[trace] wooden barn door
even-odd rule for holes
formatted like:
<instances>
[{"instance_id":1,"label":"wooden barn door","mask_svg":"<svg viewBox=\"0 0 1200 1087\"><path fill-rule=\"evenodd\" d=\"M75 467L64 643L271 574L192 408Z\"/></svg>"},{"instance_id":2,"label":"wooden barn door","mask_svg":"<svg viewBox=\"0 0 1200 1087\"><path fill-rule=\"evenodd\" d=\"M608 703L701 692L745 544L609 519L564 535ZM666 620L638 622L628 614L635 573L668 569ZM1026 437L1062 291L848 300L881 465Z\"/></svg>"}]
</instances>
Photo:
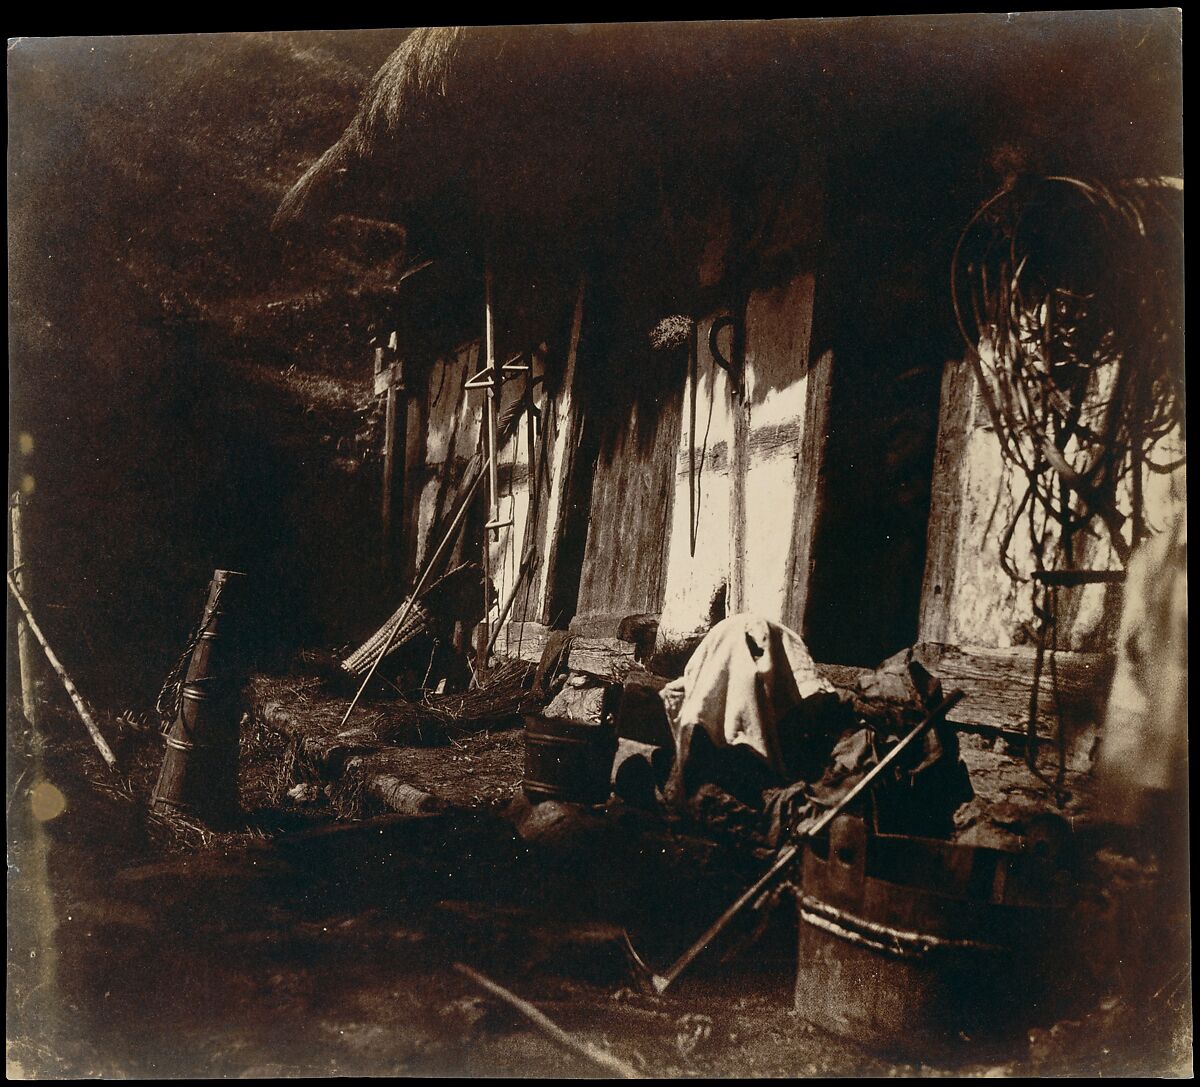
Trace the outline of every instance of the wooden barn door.
<instances>
[{"instance_id":1,"label":"wooden barn door","mask_svg":"<svg viewBox=\"0 0 1200 1087\"><path fill-rule=\"evenodd\" d=\"M581 510L587 513L573 628L597 636L612 636L623 616L662 611L688 350L687 345L652 351L648 338L649 318L622 276L597 291L592 349L584 387L584 463L592 465L590 487L579 494Z\"/></svg>"},{"instance_id":2,"label":"wooden barn door","mask_svg":"<svg viewBox=\"0 0 1200 1087\"><path fill-rule=\"evenodd\" d=\"M654 394L639 396L622 411L610 411L595 422L601 429L598 454L593 475L589 523L581 575L577 617L598 628L634 613L657 613L662 607L667 549L670 532L676 461L682 414L682 386L675 380L674 365L666 365L660 373L662 385Z\"/></svg>"}]
</instances>

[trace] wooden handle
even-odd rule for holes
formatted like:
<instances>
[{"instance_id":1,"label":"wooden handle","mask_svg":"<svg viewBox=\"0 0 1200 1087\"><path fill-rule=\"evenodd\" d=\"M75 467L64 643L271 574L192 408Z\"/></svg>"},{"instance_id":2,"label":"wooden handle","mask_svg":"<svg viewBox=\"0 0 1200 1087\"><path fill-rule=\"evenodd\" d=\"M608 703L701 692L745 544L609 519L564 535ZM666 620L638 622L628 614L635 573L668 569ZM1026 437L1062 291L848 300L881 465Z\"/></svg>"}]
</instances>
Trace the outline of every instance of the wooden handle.
<instances>
[{"instance_id":1,"label":"wooden handle","mask_svg":"<svg viewBox=\"0 0 1200 1087\"><path fill-rule=\"evenodd\" d=\"M665 974L652 978L655 989L660 993L664 992L743 908L758 896L793 860L799 851L802 841L818 834L871 785L888 766L931 725L944 716L966 696L962 690L956 690L948 696L902 739L802 836L801 842L786 846L778 855L770 868L721 915Z\"/></svg>"}]
</instances>

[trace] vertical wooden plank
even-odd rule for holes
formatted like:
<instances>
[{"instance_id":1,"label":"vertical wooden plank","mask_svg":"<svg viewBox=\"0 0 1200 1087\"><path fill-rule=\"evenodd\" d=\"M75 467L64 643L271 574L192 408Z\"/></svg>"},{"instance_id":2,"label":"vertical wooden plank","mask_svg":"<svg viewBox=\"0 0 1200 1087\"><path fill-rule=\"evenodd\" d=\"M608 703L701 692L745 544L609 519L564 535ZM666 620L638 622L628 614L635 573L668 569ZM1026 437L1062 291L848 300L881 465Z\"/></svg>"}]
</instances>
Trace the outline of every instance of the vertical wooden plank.
<instances>
[{"instance_id":1,"label":"vertical wooden plank","mask_svg":"<svg viewBox=\"0 0 1200 1087\"><path fill-rule=\"evenodd\" d=\"M527 416L524 423L528 445L528 482L530 501L522 542L524 549L535 548L535 558L526 580L514 616L522 621L532 621L535 615L541 615L540 602L545 548L544 543L549 484L551 429L549 422L549 401L545 394L546 354L538 350L533 356L529 382L540 375L542 379L533 390L527 391L539 413L537 425Z\"/></svg>"},{"instance_id":2,"label":"vertical wooden plank","mask_svg":"<svg viewBox=\"0 0 1200 1087\"><path fill-rule=\"evenodd\" d=\"M675 466L682 425L683 384L664 388L659 405L633 404L624 418L609 424L616 427L611 457L602 457L595 467L588 532L579 592L578 613L581 617L605 616L617 621L626 614L659 612L664 601L666 558L670 542L675 486Z\"/></svg>"},{"instance_id":3,"label":"vertical wooden plank","mask_svg":"<svg viewBox=\"0 0 1200 1087\"><path fill-rule=\"evenodd\" d=\"M409 584L416 578L418 543L420 498L425 478L426 436L427 429L426 388L427 380L423 371L419 381L411 372L405 372L406 398L404 429L405 437L400 494L401 511L399 519L400 531L397 573L403 584Z\"/></svg>"},{"instance_id":4,"label":"vertical wooden plank","mask_svg":"<svg viewBox=\"0 0 1200 1087\"><path fill-rule=\"evenodd\" d=\"M975 376L967 362L961 359L946 361L942 380L937 440L935 452L925 568L922 585L918 635L922 642L942 643L950 641L953 601L960 539L963 490L963 473L966 468L966 452L974 417Z\"/></svg>"},{"instance_id":5,"label":"vertical wooden plank","mask_svg":"<svg viewBox=\"0 0 1200 1087\"><path fill-rule=\"evenodd\" d=\"M744 390L737 388L735 382L730 382L730 407L733 429L729 466L730 489L730 550L729 563L728 614L736 614L746 610L745 572L747 503L746 492L748 461L748 445L750 425L750 404Z\"/></svg>"},{"instance_id":6,"label":"vertical wooden plank","mask_svg":"<svg viewBox=\"0 0 1200 1087\"><path fill-rule=\"evenodd\" d=\"M493 274L490 259L485 261L484 280L485 325L483 371L490 370L491 378L487 384L485 406L486 445L484 450L488 473L488 525L498 521L498 486L497 411L496 396L502 382L494 347L493 298ZM482 542L483 582L482 618L478 632L478 651L476 655L476 674L478 679L485 677L487 666L486 647L490 642L490 618L492 585L491 552L486 525ZM495 538L499 539L499 530L495 529Z\"/></svg>"},{"instance_id":7,"label":"vertical wooden plank","mask_svg":"<svg viewBox=\"0 0 1200 1087\"><path fill-rule=\"evenodd\" d=\"M804 417L800 451L796 463L796 481L793 506L792 543L782 620L785 625L799 632L804 632L810 591L815 535L824 495L825 459L832 389L833 355L827 349L809 368L806 385Z\"/></svg>"},{"instance_id":8,"label":"vertical wooden plank","mask_svg":"<svg viewBox=\"0 0 1200 1087\"><path fill-rule=\"evenodd\" d=\"M382 532L382 567L386 575L393 569L393 527L392 523L394 486L396 473L397 423L397 394L394 386L389 386L385 395L385 427L382 472L382 500L381 510Z\"/></svg>"},{"instance_id":9,"label":"vertical wooden plank","mask_svg":"<svg viewBox=\"0 0 1200 1087\"><path fill-rule=\"evenodd\" d=\"M804 433L815 280L812 272L798 272L781 285L752 290L748 303L746 325L746 388L751 411L747 458L745 568L745 610L782 620L790 585L797 465Z\"/></svg>"},{"instance_id":10,"label":"vertical wooden plank","mask_svg":"<svg viewBox=\"0 0 1200 1087\"><path fill-rule=\"evenodd\" d=\"M573 312L569 344L561 385L555 398L546 402L543 424L553 428L553 444L550 456L549 491L547 499L545 532L541 549L540 586L537 614L543 623L551 624L555 617L550 614L556 586L557 567L560 560L559 545L567 517L569 501L574 481L576 456L582 435L578 357L581 338L586 290L586 275L581 273Z\"/></svg>"}]
</instances>

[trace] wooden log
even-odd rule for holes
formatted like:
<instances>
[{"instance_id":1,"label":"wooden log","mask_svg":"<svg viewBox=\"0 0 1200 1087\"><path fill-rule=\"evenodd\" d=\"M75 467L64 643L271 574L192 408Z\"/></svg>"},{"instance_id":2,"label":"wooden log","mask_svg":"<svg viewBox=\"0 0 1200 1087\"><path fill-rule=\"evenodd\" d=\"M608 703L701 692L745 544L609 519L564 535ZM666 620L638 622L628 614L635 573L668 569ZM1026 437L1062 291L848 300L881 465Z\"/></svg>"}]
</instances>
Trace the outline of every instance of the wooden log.
<instances>
[{"instance_id":1,"label":"wooden log","mask_svg":"<svg viewBox=\"0 0 1200 1087\"><path fill-rule=\"evenodd\" d=\"M28 606L15 582L12 574L7 574L7 580L10 591L27 620L30 631L42 647L47 659L59 678L98 750L106 763L113 772L117 772L116 759L87 708L75 685L53 651L37 624Z\"/></svg>"},{"instance_id":2,"label":"wooden log","mask_svg":"<svg viewBox=\"0 0 1200 1087\"><path fill-rule=\"evenodd\" d=\"M628 1079L639 1079L644 1078L638 1070L616 1056L577 1038L562 1029L532 1004L520 998L509 990L462 963L456 961L454 969L519 1012L545 1034L564 1048L588 1060L618 1077Z\"/></svg>"},{"instance_id":3,"label":"wooden log","mask_svg":"<svg viewBox=\"0 0 1200 1087\"><path fill-rule=\"evenodd\" d=\"M1036 649L1032 647L995 648L921 643L914 647L914 656L947 687L959 687L967 693L968 701L960 710L964 721L1023 731L1028 722ZM1038 699L1038 732L1045 737L1054 734L1060 713L1068 729L1099 723L1114 663L1108 655L1058 651L1053 659L1058 688L1053 685L1048 657L1044 667ZM950 721L960 720L952 713Z\"/></svg>"},{"instance_id":4,"label":"wooden log","mask_svg":"<svg viewBox=\"0 0 1200 1087\"><path fill-rule=\"evenodd\" d=\"M30 725L36 728L38 721L37 658L29 628L25 620L19 617L17 621L17 632L19 667L23 714ZM29 597L29 582L22 533L22 496L18 491L13 494L10 507L12 555L15 581L18 589Z\"/></svg>"}]
</instances>

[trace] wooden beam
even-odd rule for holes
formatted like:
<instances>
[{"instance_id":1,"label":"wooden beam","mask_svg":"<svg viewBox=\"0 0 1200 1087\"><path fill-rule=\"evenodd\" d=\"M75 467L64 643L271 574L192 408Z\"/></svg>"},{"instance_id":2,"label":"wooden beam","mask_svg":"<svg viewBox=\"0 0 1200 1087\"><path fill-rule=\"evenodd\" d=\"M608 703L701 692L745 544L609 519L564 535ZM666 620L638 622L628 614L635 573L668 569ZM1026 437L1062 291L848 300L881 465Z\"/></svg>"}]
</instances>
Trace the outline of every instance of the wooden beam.
<instances>
[{"instance_id":1,"label":"wooden beam","mask_svg":"<svg viewBox=\"0 0 1200 1087\"><path fill-rule=\"evenodd\" d=\"M931 642L949 642L953 634L953 614L956 574L962 526L963 478L966 451L973 423L976 382L972 369L964 360L951 360L945 364L941 387L938 430L933 470L931 503L927 534L927 546L918 625L918 638Z\"/></svg>"},{"instance_id":2,"label":"wooden beam","mask_svg":"<svg viewBox=\"0 0 1200 1087\"><path fill-rule=\"evenodd\" d=\"M375 397L389 393L395 388L402 385L402 370L400 362L396 361L376 369L374 376L374 383L373 388ZM376 348L377 354L383 349Z\"/></svg>"},{"instance_id":3,"label":"wooden beam","mask_svg":"<svg viewBox=\"0 0 1200 1087\"><path fill-rule=\"evenodd\" d=\"M948 689L961 688L969 697L948 716L952 722L1021 732L1025 728L1034 670L1034 650L1030 647L999 648L926 644L915 645L913 653ZM1057 696L1052 685L1049 666L1044 669L1039 698L1039 734L1052 737L1060 710L1069 728L1100 724L1113 664L1107 655L1060 652L1056 656ZM624 679L631 670L638 669L633 645L618 638L579 634L572 643L567 664L570 669L613 681ZM539 661L549 631L541 623L509 623L507 647L509 656L532 662ZM837 687L856 690L858 677L870 668L817 663L818 672Z\"/></svg>"},{"instance_id":4,"label":"wooden beam","mask_svg":"<svg viewBox=\"0 0 1200 1087\"><path fill-rule=\"evenodd\" d=\"M382 546L381 565L387 578L396 570L394 515L398 495L403 489L400 467L406 446L407 411L401 403L402 385L402 364L397 360L387 365L383 347L375 347L375 387L377 394L381 388L385 397L385 427L382 472L382 494L381 498ZM396 349L396 333L392 332L386 351L393 356Z\"/></svg>"},{"instance_id":5,"label":"wooden beam","mask_svg":"<svg viewBox=\"0 0 1200 1087\"><path fill-rule=\"evenodd\" d=\"M423 369L418 380L412 373L410 363L405 409L402 479L398 492L400 511L398 519L398 563L394 570L405 585L415 579L417 572L421 496L427 477L426 455L428 446L428 371Z\"/></svg>"},{"instance_id":6,"label":"wooden beam","mask_svg":"<svg viewBox=\"0 0 1200 1087\"><path fill-rule=\"evenodd\" d=\"M575 480L577 455L582 434L581 376L578 362L587 290L586 275L581 273L575 299L568 350L560 387L553 399L548 399L544 411L544 425L552 428L549 489L547 498L545 531L539 553L541 557L539 597L535 613L548 622L555 618L550 614L559 572L560 553L559 546L567 520L568 507Z\"/></svg>"},{"instance_id":7,"label":"wooden beam","mask_svg":"<svg viewBox=\"0 0 1200 1087\"><path fill-rule=\"evenodd\" d=\"M824 498L825 476L825 457L832 390L833 362L832 352L827 350L814 362L809 365L806 382L803 427L796 464L791 544L782 617L783 623L794 630L804 632L811 581L815 538Z\"/></svg>"},{"instance_id":8,"label":"wooden beam","mask_svg":"<svg viewBox=\"0 0 1200 1087\"><path fill-rule=\"evenodd\" d=\"M948 688L962 688L969 698L960 708L964 720L1022 731L1027 726L1034 674L1035 648L1031 646L999 648L922 643L914 647L914 656ZM1038 690L1039 733L1052 735L1060 713L1068 729L1102 723L1103 710L1112 675L1113 659L1107 654L1059 652L1054 657L1055 684L1048 655Z\"/></svg>"},{"instance_id":9,"label":"wooden beam","mask_svg":"<svg viewBox=\"0 0 1200 1087\"><path fill-rule=\"evenodd\" d=\"M729 614L736 614L746 610L746 588L747 474L749 466L748 450L751 406L747 388L745 344L745 327L747 306L744 302L735 312L735 318L731 327L732 337L729 368L733 373L727 373L732 430L729 470L730 502L729 575L727 609Z\"/></svg>"}]
</instances>

